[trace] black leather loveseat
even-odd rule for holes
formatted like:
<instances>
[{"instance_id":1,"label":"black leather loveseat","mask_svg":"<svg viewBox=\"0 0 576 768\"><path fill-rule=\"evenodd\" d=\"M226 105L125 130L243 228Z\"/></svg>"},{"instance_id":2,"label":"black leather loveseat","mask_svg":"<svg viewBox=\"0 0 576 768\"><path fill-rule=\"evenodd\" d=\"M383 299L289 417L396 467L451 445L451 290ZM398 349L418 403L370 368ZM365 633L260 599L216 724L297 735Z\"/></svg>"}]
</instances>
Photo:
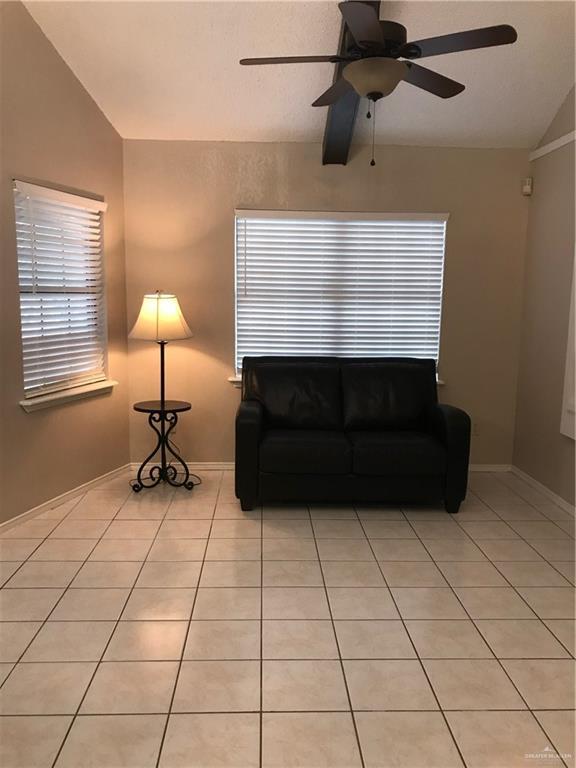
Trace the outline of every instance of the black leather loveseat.
<instances>
[{"instance_id":1,"label":"black leather loveseat","mask_svg":"<svg viewBox=\"0 0 576 768\"><path fill-rule=\"evenodd\" d=\"M448 512L455 513L466 494L471 420L464 411L437 402L435 361L409 358L265 357L248 357L243 359L242 398L236 418L236 494L244 511L264 502L342 502L423 503L443 501Z\"/></svg>"}]
</instances>

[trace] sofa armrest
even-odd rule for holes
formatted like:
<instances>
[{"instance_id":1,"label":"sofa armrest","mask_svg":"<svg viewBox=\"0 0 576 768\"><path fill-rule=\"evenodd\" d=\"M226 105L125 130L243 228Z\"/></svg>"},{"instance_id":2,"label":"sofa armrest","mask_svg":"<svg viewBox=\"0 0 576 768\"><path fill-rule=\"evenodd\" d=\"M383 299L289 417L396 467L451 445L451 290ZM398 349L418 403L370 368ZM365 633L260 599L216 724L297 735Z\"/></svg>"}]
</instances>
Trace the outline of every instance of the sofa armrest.
<instances>
[{"instance_id":1,"label":"sofa armrest","mask_svg":"<svg viewBox=\"0 0 576 768\"><path fill-rule=\"evenodd\" d=\"M243 510L251 508L257 503L259 494L259 445L264 422L263 407L257 400L245 400L240 403L237 413L236 420L235 482L235 489L236 495L241 501Z\"/></svg>"},{"instance_id":2,"label":"sofa armrest","mask_svg":"<svg viewBox=\"0 0 576 768\"><path fill-rule=\"evenodd\" d=\"M471 422L467 413L459 408L443 404L436 404L430 414L430 430L445 447L447 458L447 467L445 489L445 498L448 504L453 507L458 505L466 496L469 462Z\"/></svg>"}]
</instances>

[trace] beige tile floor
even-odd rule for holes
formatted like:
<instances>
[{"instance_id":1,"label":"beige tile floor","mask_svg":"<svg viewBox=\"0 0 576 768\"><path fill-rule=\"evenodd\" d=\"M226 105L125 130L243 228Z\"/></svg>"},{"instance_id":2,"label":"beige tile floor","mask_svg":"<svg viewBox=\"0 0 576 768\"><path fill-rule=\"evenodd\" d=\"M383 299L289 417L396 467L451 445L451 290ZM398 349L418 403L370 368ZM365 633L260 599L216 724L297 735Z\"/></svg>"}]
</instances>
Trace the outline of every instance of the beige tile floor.
<instances>
[{"instance_id":1,"label":"beige tile floor","mask_svg":"<svg viewBox=\"0 0 576 768\"><path fill-rule=\"evenodd\" d=\"M574 518L512 474L472 474L468 499L457 516L448 516L442 509L284 505L243 514L234 497L232 472L213 472L203 474L203 484L191 492L162 488L133 495L125 475L30 520L0 530L0 765L4 768L344 768L509 768L574 764Z\"/></svg>"}]
</instances>

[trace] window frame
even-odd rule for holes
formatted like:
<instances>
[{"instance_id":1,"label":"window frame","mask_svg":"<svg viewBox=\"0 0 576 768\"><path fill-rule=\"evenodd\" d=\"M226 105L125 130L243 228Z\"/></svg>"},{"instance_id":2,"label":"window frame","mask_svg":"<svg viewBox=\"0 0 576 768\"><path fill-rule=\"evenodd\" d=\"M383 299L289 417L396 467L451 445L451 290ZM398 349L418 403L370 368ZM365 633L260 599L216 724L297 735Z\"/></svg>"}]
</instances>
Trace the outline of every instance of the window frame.
<instances>
[{"instance_id":1,"label":"window frame","mask_svg":"<svg viewBox=\"0 0 576 768\"><path fill-rule=\"evenodd\" d=\"M104 214L108 206L103 200L83 195L69 193L54 187L29 182L14 178L13 181L14 231L16 235L16 207L19 195L35 199L41 202L68 205L90 213L97 213L99 217L100 248L98 253L100 274L99 290L92 295L98 296L98 338L101 345L102 363L102 370L93 376L63 379L55 383L25 388L23 333L21 296L32 295L38 291L22 289L20 264L17 265L17 284L19 300L19 333L23 399L19 403L25 411L32 411L58 404L110 391L118 382L109 379L109 346L106 277L105 250L104 244L105 232ZM44 291L49 294L60 295L73 294L74 290L56 290ZM20 258L17 243L16 249L17 263Z\"/></svg>"},{"instance_id":2,"label":"window frame","mask_svg":"<svg viewBox=\"0 0 576 768\"><path fill-rule=\"evenodd\" d=\"M241 380L242 368L238 366L238 278L237 269L239 256L237 231L238 219L255 218L286 219L342 221L415 221L444 222L444 243L440 292L440 309L438 325L438 349L437 370L440 363L442 336L442 324L444 304L444 294L447 248L447 227L450 216L447 212L424 213L420 212L387 212L303 211L262 209L264 210L236 208L234 212L234 369L234 375L228 378L232 384L238 384ZM445 383L436 374L439 385Z\"/></svg>"}]
</instances>

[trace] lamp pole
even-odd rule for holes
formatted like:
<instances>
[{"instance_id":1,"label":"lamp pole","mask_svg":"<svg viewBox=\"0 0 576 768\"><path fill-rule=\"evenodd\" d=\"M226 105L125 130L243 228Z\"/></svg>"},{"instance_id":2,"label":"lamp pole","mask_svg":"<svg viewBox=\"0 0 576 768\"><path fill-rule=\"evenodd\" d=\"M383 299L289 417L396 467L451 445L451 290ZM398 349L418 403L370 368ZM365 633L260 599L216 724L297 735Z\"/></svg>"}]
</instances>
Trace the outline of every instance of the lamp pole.
<instances>
[{"instance_id":1,"label":"lamp pole","mask_svg":"<svg viewBox=\"0 0 576 768\"><path fill-rule=\"evenodd\" d=\"M163 411L165 407L165 346L168 342L161 340L157 342L160 346L160 395L161 407Z\"/></svg>"},{"instance_id":2,"label":"lamp pole","mask_svg":"<svg viewBox=\"0 0 576 768\"><path fill-rule=\"evenodd\" d=\"M161 439L161 470L163 475L165 475L167 466L166 457L166 423L165 400L165 347L168 342L161 340L157 342L160 346L160 406L161 410L160 417Z\"/></svg>"}]
</instances>

